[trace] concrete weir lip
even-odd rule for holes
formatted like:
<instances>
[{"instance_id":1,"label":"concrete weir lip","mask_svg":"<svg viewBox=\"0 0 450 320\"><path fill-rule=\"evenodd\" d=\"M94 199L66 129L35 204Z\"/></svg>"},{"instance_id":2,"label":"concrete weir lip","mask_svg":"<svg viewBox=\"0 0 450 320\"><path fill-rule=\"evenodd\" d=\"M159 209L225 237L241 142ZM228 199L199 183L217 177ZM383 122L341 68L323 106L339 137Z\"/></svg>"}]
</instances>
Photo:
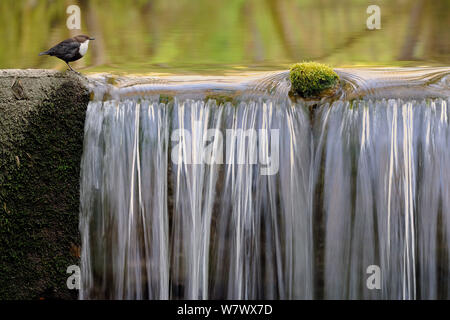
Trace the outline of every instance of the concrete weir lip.
<instances>
[{"instance_id":1,"label":"concrete weir lip","mask_svg":"<svg viewBox=\"0 0 450 320\"><path fill-rule=\"evenodd\" d=\"M47 98L49 94L53 94L53 91L68 81L80 89L79 95L87 94L85 91L83 94L83 87L87 91L88 79L80 74L73 72L60 72L55 70L37 69L8 69L6 70L0 70L0 103L11 102L15 100L30 100L34 101Z\"/></svg>"},{"instance_id":2,"label":"concrete weir lip","mask_svg":"<svg viewBox=\"0 0 450 320\"><path fill-rule=\"evenodd\" d=\"M77 299L77 291L67 289L67 268L72 265L79 265L79 247L80 243L78 227L79 215L79 197L80 161L82 152L85 114L89 100L88 79L74 72L63 72L36 69L12 70L0 70L0 282L0 300L9 299Z\"/></svg>"}]
</instances>

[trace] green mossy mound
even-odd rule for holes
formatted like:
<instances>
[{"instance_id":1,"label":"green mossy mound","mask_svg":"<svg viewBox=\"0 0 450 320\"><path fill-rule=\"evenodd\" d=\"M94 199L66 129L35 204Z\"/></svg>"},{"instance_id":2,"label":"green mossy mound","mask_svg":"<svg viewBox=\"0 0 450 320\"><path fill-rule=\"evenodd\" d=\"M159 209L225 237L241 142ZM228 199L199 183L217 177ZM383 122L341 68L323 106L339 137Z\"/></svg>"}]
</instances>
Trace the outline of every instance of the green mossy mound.
<instances>
[{"instance_id":1,"label":"green mossy mound","mask_svg":"<svg viewBox=\"0 0 450 320\"><path fill-rule=\"evenodd\" d=\"M304 62L295 64L290 69L291 92L305 98L318 97L325 90L335 87L339 81L339 77L333 69L327 65L313 62Z\"/></svg>"}]
</instances>

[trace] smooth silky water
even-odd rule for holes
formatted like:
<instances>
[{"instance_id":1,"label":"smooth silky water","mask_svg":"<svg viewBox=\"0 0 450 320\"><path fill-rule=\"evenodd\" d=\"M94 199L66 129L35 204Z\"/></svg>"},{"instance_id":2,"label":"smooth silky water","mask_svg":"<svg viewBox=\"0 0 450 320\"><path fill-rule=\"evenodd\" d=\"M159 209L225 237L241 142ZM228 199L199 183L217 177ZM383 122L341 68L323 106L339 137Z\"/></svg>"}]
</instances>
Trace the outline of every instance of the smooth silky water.
<instances>
[{"instance_id":1,"label":"smooth silky water","mask_svg":"<svg viewBox=\"0 0 450 320\"><path fill-rule=\"evenodd\" d=\"M230 78L206 78L184 77L166 79L134 78L116 78L116 86L108 85L102 76L92 78L93 99L88 106L82 160L80 230L82 238L82 280L80 299L425 299L450 299L449 259L450 241L450 85L449 68L424 69L338 70L344 88L332 99L314 103L290 100L288 72ZM366 285L370 265L380 266L381 290L369 290Z\"/></svg>"}]
</instances>

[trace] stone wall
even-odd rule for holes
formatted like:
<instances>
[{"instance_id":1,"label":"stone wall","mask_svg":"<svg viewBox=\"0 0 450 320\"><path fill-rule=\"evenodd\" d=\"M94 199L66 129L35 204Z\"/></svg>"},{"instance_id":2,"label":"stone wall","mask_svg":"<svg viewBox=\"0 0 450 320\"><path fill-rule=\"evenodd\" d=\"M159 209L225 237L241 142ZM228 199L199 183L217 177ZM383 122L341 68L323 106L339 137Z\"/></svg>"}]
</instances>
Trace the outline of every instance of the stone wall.
<instances>
[{"instance_id":1,"label":"stone wall","mask_svg":"<svg viewBox=\"0 0 450 320\"><path fill-rule=\"evenodd\" d=\"M86 78L73 72L62 73L48 70L0 70L0 299L26 299L77 298L77 290L67 290L66 281L69 275L65 273L68 266L79 263L79 246L80 242L78 229L80 161L82 153L84 121L89 98Z\"/></svg>"}]
</instances>

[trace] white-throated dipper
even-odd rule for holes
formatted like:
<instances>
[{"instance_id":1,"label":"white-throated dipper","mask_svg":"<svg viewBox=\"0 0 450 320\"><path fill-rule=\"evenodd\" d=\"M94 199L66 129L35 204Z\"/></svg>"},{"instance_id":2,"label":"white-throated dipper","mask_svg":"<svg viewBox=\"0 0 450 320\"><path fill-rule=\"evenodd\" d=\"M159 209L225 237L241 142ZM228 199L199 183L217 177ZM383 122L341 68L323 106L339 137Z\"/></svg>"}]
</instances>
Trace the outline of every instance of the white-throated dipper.
<instances>
[{"instance_id":1,"label":"white-throated dipper","mask_svg":"<svg viewBox=\"0 0 450 320\"><path fill-rule=\"evenodd\" d=\"M50 49L46 51L40 53L39 56L46 55L54 56L62 60L69 66L70 70L74 71L69 63L81 59L86 53L88 49L89 41L96 39L85 35L77 35L77 36L65 40L56 45Z\"/></svg>"}]
</instances>

